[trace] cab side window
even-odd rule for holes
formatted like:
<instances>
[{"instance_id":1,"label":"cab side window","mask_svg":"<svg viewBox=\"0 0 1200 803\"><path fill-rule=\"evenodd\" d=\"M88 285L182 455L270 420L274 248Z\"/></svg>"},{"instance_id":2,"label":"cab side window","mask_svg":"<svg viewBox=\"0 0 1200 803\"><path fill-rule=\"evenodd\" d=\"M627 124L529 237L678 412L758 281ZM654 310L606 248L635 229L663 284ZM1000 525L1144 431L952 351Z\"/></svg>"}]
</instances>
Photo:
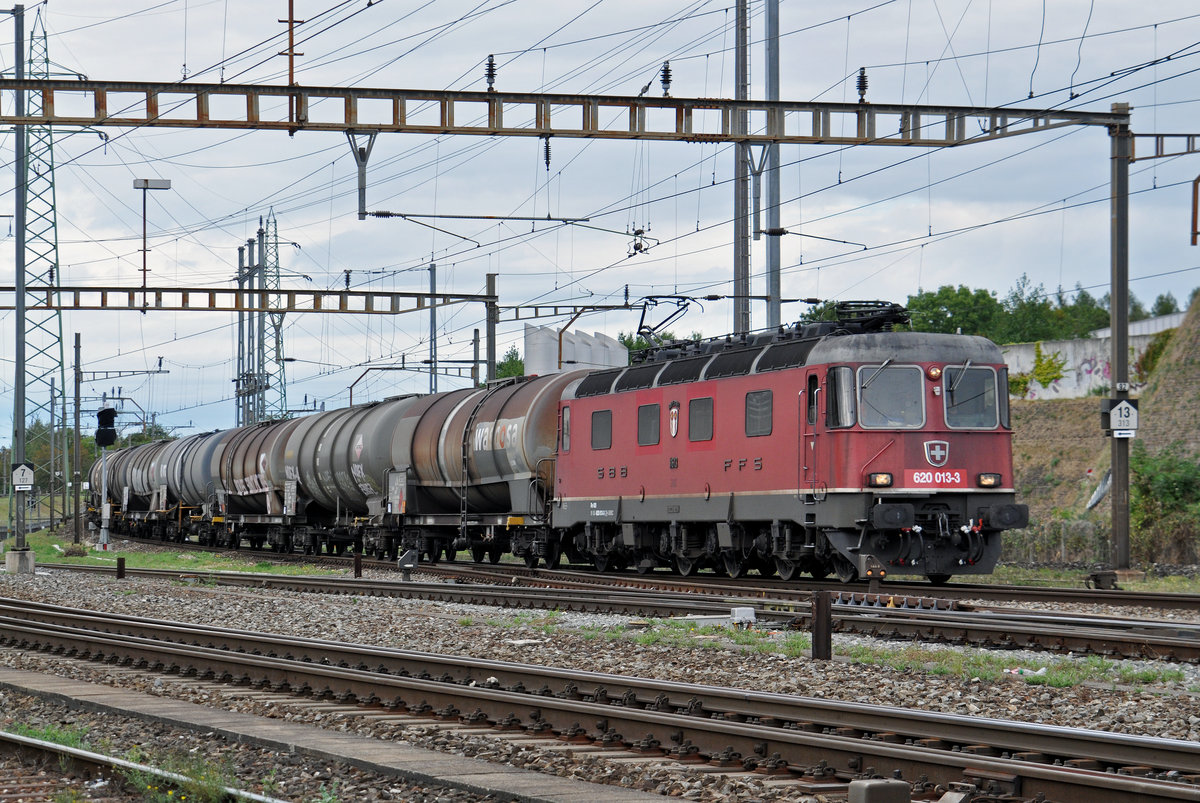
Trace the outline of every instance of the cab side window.
<instances>
[{"instance_id":1,"label":"cab side window","mask_svg":"<svg viewBox=\"0 0 1200 803\"><path fill-rule=\"evenodd\" d=\"M745 402L745 433L747 437L754 437L770 435L772 431L772 391L768 390L747 392Z\"/></svg>"},{"instance_id":2,"label":"cab side window","mask_svg":"<svg viewBox=\"0 0 1200 803\"><path fill-rule=\"evenodd\" d=\"M612 410L598 410L592 412L591 423L591 446L593 450L605 450L611 448L612 442Z\"/></svg>"},{"instance_id":3,"label":"cab side window","mask_svg":"<svg viewBox=\"0 0 1200 803\"><path fill-rule=\"evenodd\" d=\"M649 404L639 406L638 411L637 434L637 441L639 446L658 445L660 438L660 404Z\"/></svg>"}]
</instances>

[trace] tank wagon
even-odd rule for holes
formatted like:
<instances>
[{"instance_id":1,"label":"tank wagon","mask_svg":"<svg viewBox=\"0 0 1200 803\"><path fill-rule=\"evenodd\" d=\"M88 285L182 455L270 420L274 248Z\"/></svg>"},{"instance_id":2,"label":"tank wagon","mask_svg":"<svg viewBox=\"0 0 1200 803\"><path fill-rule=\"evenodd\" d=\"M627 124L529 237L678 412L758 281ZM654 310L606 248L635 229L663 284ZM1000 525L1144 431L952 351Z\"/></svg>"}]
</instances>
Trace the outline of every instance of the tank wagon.
<instances>
[{"instance_id":1,"label":"tank wagon","mask_svg":"<svg viewBox=\"0 0 1200 803\"><path fill-rule=\"evenodd\" d=\"M506 380L486 387L398 398L300 418L146 444L116 453L110 458L110 495L119 510L116 531L215 544L337 553L350 549L388 558L412 547L432 561L467 548L477 562L511 552L531 565L586 561L601 570L672 568L687 576L705 567L735 577L752 570L789 579L801 572L841 579L915 573L941 583L953 575L990 573L999 559L1001 532L1028 525L1028 510L1014 497L1006 370L998 347L984 338L894 330L908 319L903 308L877 301L838 304L838 321L793 326L765 335L671 344L639 355L641 361L623 368ZM100 488L97 466L90 487Z\"/></svg>"}]
</instances>

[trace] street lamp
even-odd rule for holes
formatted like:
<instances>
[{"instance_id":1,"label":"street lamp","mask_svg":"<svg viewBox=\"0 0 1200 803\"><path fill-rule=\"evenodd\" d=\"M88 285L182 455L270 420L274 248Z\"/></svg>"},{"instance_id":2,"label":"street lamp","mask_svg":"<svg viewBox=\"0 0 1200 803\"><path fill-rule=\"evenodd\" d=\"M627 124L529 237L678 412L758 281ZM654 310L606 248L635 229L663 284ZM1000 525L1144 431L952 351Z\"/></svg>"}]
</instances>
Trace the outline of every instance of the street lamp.
<instances>
[{"instance_id":1,"label":"street lamp","mask_svg":"<svg viewBox=\"0 0 1200 803\"><path fill-rule=\"evenodd\" d=\"M147 264L147 190L167 190L171 188L171 182L167 179L133 179L133 189L142 189L143 201L142 216L143 220L142 243L143 264L141 269L143 274L143 314L145 314L148 269Z\"/></svg>"}]
</instances>

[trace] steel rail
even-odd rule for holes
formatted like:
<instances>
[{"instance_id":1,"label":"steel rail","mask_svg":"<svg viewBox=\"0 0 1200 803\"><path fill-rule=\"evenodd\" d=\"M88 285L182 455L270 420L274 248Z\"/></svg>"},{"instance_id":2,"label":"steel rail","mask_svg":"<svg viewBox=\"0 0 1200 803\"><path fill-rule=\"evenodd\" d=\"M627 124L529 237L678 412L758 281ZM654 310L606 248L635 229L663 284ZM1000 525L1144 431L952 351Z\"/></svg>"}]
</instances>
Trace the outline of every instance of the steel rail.
<instances>
[{"instance_id":1,"label":"steel rail","mask_svg":"<svg viewBox=\"0 0 1200 803\"><path fill-rule=\"evenodd\" d=\"M834 598L834 627L837 632L865 634L883 638L964 643L995 649L1029 649L1192 662L1200 662L1200 625L1147 621L1133 623L1123 619L1049 617L1035 612L966 609L941 610L945 603L930 599L884 595L852 595L847 592ZM402 597L465 604L613 613L658 617L727 616L733 607L754 606L758 620L803 629L811 626L811 604L799 593L790 598L697 596L693 594L590 587L571 589L569 593L537 587L536 583L522 587L416 583L220 572L181 573L158 569L126 569L128 575L173 579L191 578L226 585L315 593ZM107 567L82 567L44 563L42 567L112 573Z\"/></svg>"},{"instance_id":2,"label":"steel rail","mask_svg":"<svg viewBox=\"0 0 1200 803\"><path fill-rule=\"evenodd\" d=\"M63 772L106 773L113 778L134 775L159 779L164 785L178 789L185 789L195 783L194 779L181 774L95 752L0 730L0 752L17 755L23 758L51 756ZM287 803L280 799L230 787L221 787L221 791L227 800L242 800L254 803ZM64 794L75 787L63 789ZM11 799L26 799L18 796ZM2 799L10 799L6 794Z\"/></svg>"},{"instance_id":3,"label":"steel rail","mask_svg":"<svg viewBox=\"0 0 1200 803\"><path fill-rule=\"evenodd\" d=\"M370 703L387 702L392 707L451 721L560 732L569 739L630 746L621 734L656 730L631 745L652 755L729 760L733 747L757 757L751 764L819 776L820 770L795 764L818 761L846 767L835 772L843 780L876 773L881 766L914 779L919 774L954 782L947 772L1025 795L1041 792L1054 799L1124 800L1200 800L1200 789L1177 781L1200 772L1200 746L1192 743L923 712L899 712L894 709L540 667L389 650L184 625L168 625L167 634L228 642L227 648L195 647L122 633L115 634L3 616L0 627L7 641L36 649L73 650L95 660L129 663L200 674L282 690L316 691L317 696ZM403 661L405 656L417 661L412 670L440 660L447 671L435 680L425 667L407 677L353 668L384 660ZM95 626L149 628L126 617L96 617ZM495 672L525 678L503 689ZM279 649L304 655L299 659L271 658ZM342 651L342 659L335 665L327 651ZM477 707L464 717L459 705ZM590 732L578 723L595 721Z\"/></svg>"}]
</instances>

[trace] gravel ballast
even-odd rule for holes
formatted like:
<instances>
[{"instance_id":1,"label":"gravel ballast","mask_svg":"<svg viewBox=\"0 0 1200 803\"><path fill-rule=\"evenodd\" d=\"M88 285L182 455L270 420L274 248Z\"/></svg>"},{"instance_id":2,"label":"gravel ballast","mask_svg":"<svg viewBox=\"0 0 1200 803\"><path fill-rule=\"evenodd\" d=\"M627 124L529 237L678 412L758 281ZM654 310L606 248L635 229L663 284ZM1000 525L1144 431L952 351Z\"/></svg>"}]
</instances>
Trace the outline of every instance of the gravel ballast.
<instances>
[{"instance_id":1,"label":"gravel ballast","mask_svg":"<svg viewBox=\"0 0 1200 803\"><path fill-rule=\"evenodd\" d=\"M0 575L0 596L186 622L349 642L775 692L1195 741L1200 739L1200 672L1191 665L1167 665L1178 680L1139 687L1096 681L1059 689L1031 684L1016 675L998 681L839 660L822 663L782 652L785 633L744 647L714 635L689 640L686 645L643 638L628 618L571 613L555 614L387 598L337 596L191 585L162 579L125 579L40 569L33 575ZM485 736L461 736L433 728L406 727L324 715L261 700L232 688L215 695L175 679L150 678L39 653L0 650L0 663L19 668L74 677L246 712L295 720L563 775L694 799L809 799L751 778L622 765L523 746ZM351 768L317 766L291 755L289 759L231 744L229 758L251 789L268 777L287 791L285 799L318 799L338 785L336 800L477 800L463 792L404 787L393 779L365 778ZM82 723L91 733L103 733L114 744L168 745L217 756L202 735L167 733L140 723ZM74 721L101 716L55 709L54 705L11 694L2 702L0 720L37 727L39 722ZM1033 671L1050 658L1036 653L1004 653L1007 663ZM835 653L870 644L887 647L888 643L836 635ZM1153 662L1113 662L1128 669L1163 669Z\"/></svg>"}]
</instances>

